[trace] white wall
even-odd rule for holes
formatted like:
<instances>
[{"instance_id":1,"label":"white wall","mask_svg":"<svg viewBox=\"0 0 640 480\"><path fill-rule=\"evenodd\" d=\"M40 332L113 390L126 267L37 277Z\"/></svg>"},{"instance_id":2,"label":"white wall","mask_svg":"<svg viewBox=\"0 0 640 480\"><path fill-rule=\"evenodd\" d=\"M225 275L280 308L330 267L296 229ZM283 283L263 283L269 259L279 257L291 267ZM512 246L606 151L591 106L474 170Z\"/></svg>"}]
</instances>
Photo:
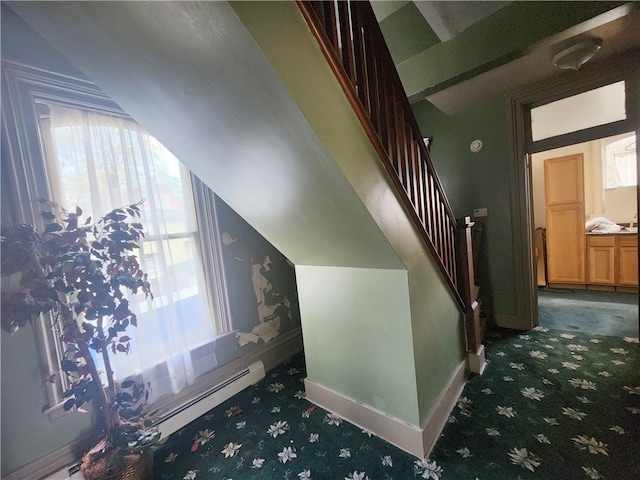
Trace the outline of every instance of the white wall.
<instances>
[{"instance_id":1,"label":"white wall","mask_svg":"<svg viewBox=\"0 0 640 480\"><path fill-rule=\"evenodd\" d=\"M637 212L637 205L636 201L637 191L636 187L622 187L613 189L604 189L604 199L605 205L604 216L617 223L628 223L632 221L637 224L637 219L633 219Z\"/></svg>"}]
</instances>

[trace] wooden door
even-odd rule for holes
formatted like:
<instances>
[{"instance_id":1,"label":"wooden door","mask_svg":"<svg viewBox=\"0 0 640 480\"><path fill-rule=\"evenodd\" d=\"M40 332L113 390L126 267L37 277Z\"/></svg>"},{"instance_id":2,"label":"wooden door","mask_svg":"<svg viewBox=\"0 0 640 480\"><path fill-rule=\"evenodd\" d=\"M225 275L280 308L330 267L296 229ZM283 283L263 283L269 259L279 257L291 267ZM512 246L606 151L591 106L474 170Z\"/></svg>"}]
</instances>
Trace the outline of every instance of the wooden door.
<instances>
[{"instance_id":1,"label":"wooden door","mask_svg":"<svg viewBox=\"0 0 640 480\"><path fill-rule=\"evenodd\" d=\"M544 165L546 216L547 264L548 282L551 287L555 284L570 285L581 288L586 284L585 263L585 226L583 160L582 154L573 155L545 160Z\"/></svg>"}]
</instances>

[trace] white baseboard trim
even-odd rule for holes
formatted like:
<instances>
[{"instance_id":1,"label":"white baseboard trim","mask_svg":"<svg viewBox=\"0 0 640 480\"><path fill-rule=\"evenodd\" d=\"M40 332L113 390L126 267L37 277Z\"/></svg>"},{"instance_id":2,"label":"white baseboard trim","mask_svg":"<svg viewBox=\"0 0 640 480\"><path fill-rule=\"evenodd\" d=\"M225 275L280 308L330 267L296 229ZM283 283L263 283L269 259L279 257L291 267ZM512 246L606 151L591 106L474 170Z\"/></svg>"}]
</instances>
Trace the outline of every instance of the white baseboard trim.
<instances>
[{"instance_id":1,"label":"white baseboard trim","mask_svg":"<svg viewBox=\"0 0 640 480\"><path fill-rule=\"evenodd\" d=\"M466 360L461 362L453 373L447 386L441 394L437 402L431 410L422 426L422 431L423 435L422 440L423 449L422 458L427 458L430 454L437 440L445 426L462 392L468 377L468 364Z\"/></svg>"},{"instance_id":2,"label":"white baseboard trim","mask_svg":"<svg viewBox=\"0 0 640 480\"><path fill-rule=\"evenodd\" d=\"M347 421L361 428L371 432L410 454L420 457L422 438L421 430L417 427L356 400L334 391L310 380L305 378L306 399L313 403L343 418Z\"/></svg>"},{"instance_id":3,"label":"white baseboard trim","mask_svg":"<svg viewBox=\"0 0 640 480\"><path fill-rule=\"evenodd\" d=\"M485 349L484 345L482 343L476 353L469 353L467 354L469 365L470 372L482 375L486 366Z\"/></svg>"},{"instance_id":4,"label":"white baseboard trim","mask_svg":"<svg viewBox=\"0 0 640 480\"><path fill-rule=\"evenodd\" d=\"M330 389L305 378L306 399L324 409L336 414L355 425L373 433L386 441L407 452L421 459L427 457L446 423L450 413L455 406L458 398L463 389L467 374L467 362L465 361L458 366L446 388L421 428Z\"/></svg>"},{"instance_id":5,"label":"white baseboard trim","mask_svg":"<svg viewBox=\"0 0 640 480\"><path fill-rule=\"evenodd\" d=\"M161 411L169 408L190 395L195 395L203 389L216 384L236 371L244 369L256 361L262 361L267 372L272 369L303 349L301 328L298 327L278 337L267 344L261 345L239 358L217 368L208 374L204 375L192 385L181 392L177 395L162 399L154 405ZM55 472L80 461L81 455L97 442L99 435L92 435L75 440L52 451L1 477L4 480L42 479Z\"/></svg>"}]
</instances>

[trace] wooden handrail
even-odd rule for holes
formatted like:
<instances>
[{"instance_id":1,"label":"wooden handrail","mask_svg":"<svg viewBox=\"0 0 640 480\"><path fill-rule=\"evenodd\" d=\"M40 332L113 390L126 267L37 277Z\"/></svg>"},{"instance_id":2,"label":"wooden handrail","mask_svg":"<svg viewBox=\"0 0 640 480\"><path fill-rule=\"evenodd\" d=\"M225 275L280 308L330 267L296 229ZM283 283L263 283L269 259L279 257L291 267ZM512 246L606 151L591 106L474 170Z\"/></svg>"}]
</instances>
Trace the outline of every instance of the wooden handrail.
<instances>
[{"instance_id":1,"label":"wooden handrail","mask_svg":"<svg viewBox=\"0 0 640 480\"><path fill-rule=\"evenodd\" d=\"M457 234L456 221L426 147L399 77L370 4L362 1L343 0L317 1L297 0L303 15L370 139L420 233L461 308L466 309L458 279L456 256Z\"/></svg>"}]
</instances>

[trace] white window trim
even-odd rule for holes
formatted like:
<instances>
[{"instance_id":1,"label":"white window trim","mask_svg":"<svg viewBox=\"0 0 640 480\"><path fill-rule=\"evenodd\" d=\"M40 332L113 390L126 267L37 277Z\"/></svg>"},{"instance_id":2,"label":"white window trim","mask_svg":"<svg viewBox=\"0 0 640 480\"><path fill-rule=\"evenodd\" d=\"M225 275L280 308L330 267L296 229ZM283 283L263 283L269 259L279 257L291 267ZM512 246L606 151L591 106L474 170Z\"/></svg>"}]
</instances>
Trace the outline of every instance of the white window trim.
<instances>
[{"instance_id":1,"label":"white window trim","mask_svg":"<svg viewBox=\"0 0 640 480\"><path fill-rule=\"evenodd\" d=\"M234 331L229 303L229 299L225 275L225 267L220 236L217 210L213 192L203 184L201 180L192 174L192 185L196 216L196 220L200 231L209 231L212 235L198 235L198 240L204 267L205 279L208 291L213 294L209 299L214 297L218 300L211 303L210 307L215 320L216 331L223 335Z\"/></svg>"},{"instance_id":2,"label":"white window trim","mask_svg":"<svg viewBox=\"0 0 640 480\"><path fill-rule=\"evenodd\" d=\"M9 215L13 222L30 223L42 228L38 198L50 198L51 188L47 163L44 157L45 143L52 140L41 134L38 124L39 104L55 103L72 108L85 109L101 113L129 118L115 103L90 82L15 62L2 60L2 114L5 124L3 130L3 153L8 152L7 178L8 192L3 193L3 198L21 198L20 202L12 200ZM198 232L196 237L203 263L207 294L218 335L211 343L218 347L235 339L224 273L224 265L214 195L198 178L191 174L191 179ZM36 322L34 331L43 371L53 372L59 370L59 343L48 321ZM65 416L69 413L62 409L65 386L62 376L58 375L55 383L45 383L45 403L50 407L42 411L52 420ZM6 213L3 209L3 222Z\"/></svg>"}]
</instances>

